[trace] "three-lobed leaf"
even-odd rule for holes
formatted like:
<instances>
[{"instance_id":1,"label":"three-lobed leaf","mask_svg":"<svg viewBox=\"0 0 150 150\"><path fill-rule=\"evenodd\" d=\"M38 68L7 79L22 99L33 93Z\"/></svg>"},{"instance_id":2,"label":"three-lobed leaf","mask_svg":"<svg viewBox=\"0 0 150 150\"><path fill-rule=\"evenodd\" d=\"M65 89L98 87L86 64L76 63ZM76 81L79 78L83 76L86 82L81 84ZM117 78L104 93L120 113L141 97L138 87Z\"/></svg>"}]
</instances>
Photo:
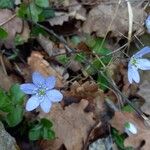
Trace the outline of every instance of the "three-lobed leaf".
<instances>
[{"instance_id":1,"label":"three-lobed leaf","mask_svg":"<svg viewBox=\"0 0 150 150\"><path fill-rule=\"evenodd\" d=\"M11 100L14 104L22 104L24 99L25 95L20 89L20 85L19 84L15 84L10 88L9 93Z\"/></svg>"},{"instance_id":2,"label":"three-lobed leaf","mask_svg":"<svg viewBox=\"0 0 150 150\"><path fill-rule=\"evenodd\" d=\"M2 117L7 123L10 127L14 127L15 126L21 122L23 118L23 104L24 96L25 96L23 92L20 89L19 85L17 84L13 85L10 89L9 92L5 92L4 90L0 89L0 111L4 112L5 113L7 114Z\"/></svg>"},{"instance_id":3,"label":"three-lobed leaf","mask_svg":"<svg viewBox=\"0 0 150 150\"><path fill-rule=\"evenodd\" d=\"M32 140L47 139L53 139L55 137L55 133L51 128L53 124L48 120L44 118L42 119L30 129L29 134L29 139Z\"/></svg>"},{"instance_id":4,"label":"three-lobed leaf","mask_svg":"<svg viewBox=\"0 0 150 150\"><path fill-rule=\"evenodd\" d=\"M8 114L6 118L6 121L10 127L14 127L15 126L21 122L23 118L23 108L22 107L17 105L16 107L12 107L12 108Z\"/></svg>"}]
</instances>

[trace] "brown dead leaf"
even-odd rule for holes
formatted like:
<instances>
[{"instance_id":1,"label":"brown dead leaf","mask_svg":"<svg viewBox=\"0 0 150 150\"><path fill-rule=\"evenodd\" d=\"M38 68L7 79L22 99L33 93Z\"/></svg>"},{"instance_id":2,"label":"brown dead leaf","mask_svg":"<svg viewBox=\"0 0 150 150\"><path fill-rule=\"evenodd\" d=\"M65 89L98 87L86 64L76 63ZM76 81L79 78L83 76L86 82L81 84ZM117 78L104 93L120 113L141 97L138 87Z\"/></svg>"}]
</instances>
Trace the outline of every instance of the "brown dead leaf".
<instances>
[{"instance_id":1,"label":"brown dead leaf","mask_svg":"<svg viewBox=\"0 0 150 150\"><path fill-rule=\"evenodd\" d=\"M50 19L49 18L49 22L52 26L57 25L61 25L65 22L69 21L70 16L72 18L76 18L74 19L85 21L86 19L86 11L82 6L77 0L70 0L69 2L69 6L70 4L68 11L70 12L65 13L67 12L55 12L55 17Z\"/></svg>"},{"instance_id":2,"label":"brown dead leaf","mask_svg":"<svg viewBox=\"0 0 150 150\"><path fill-rule=\"evenodd\" d=\"M134 148L138 148L138 147L144 139L145 143L145 145L143 146L141 150L148 150L150 149L146 149L150 147L149 142L148 136L150 136L150 129L144 125L143 121L138 118L134 113L122 112L115 112L115 116L113 118L110 123L111 123L111 125L122 133L123 131L124 133L124 125L126 122L130 122L134 124L137 128L138 133L136 135L132 135L128 137L125 141L125 146L132 146Z\"/></svg>"},{"instance_id":3,"label":"brown dead leaf","mask_svg":"<svg viewBox=\"0 0 150 150\"><path fill-rule=\"evenodd\" d=\"M141 108L142 111L147 114L150 115L150 93L149 95L150 91L150 82L147 80L143 81L143 82L139 87L138 95L142 96L144 98L145 102L143 106Z\"/></svg>"},{"instance_id":4,"label":"brown dead leaf","mask_svg":"<svg viewBox=\"0 0 150 150\"><path fill-rule=\"evenodd\" d=\"M115 14L116 8L117 5L111 4L107 4L102 2L101 4L95 7L90 11L86 21L84 22L83 29L84 32L89 33L95 32L98 36L103 37L105 37L107 30L110 32L112 33L112 36L119 37L123 35L121 34L126 35L128 32L128 10L126 6L120 6L113 22L111 26L108 30L108 28L110 25L111 21ZM145 19L145 14L144 9L140 8L139 7L137 12L137 8L133 7L132 6L133 14L133 19L134 23L133 24L133 32L137 31L142 28L141 24L142 25Z\"/></svg>"},{"instance_id":5,"label":"brown dead leaf","mask_svg":"<svg viewBox=\"0 0 150 150\"><path fill-rule=\"evenodd\" d=\"M112 126L121 132L121 133L124 132L124 125L126 122L130 122L132 123L137 127L138 133L139 134L145 130L147 130L147 129L142 120L135 115L134 113L125 112L121 112L117 111L119 112L115 112L115 116L113 118L110 122Z\"/></svg>"},{"instance_id":6,"label":"brown dead leaf","mask_svg":"<svg viewBox=\"0 0 150 150\"><path fill-rule=\"evenodd\" d=\"M60 150L60 148L63 144L63 142L61 140L57 139L53 140L42 140L37 143L39 144L41 149L44 150Z\"/></svg>"},{"instance_id":7,"label":"brown dead leaf","mask_svg":"<svg viewBox=\"0 0 150 150\"><path fill-rule=\"evenodd\" d=\"M13 83L13 79L9 76L5 75L5 74L1 66L0 67L0 87L6 90L8 90L11 86Z\"/></svg>"},{"instance_id":8,"label":"brown dead leaf","mask_svg":"<svg viewBox=\"0 0 150 150\"><path fill-rule=\"evenodd\" d=\"M21 83L21 81L22 81L20 77L15 74L14 75L14 70L11 68L15 68L14 67L9 61L7 58L0 54L0 87L7 91L8 91L11 86L16 83ZM10 73L11 72L10 74L7 73L8 69Z\"/></svg>"},{"instance_id":9,"label":"brown dead leaf","mask_svg":"<svg viewBox=\"0 0 150 150\"><path fill-rule=\"evenodd\" d=\"M48 114L40 114L40 117L45 117L48 119L52 120L54 124L54 130L56 133L57 138L63 142L67 150L81 150L83 146L83 143L85 143L87 136L92 127L94 126L95 122L93 119L93 113L85 113L84 110L87 105L88 105L88 101L84 100L83 99L80 103L76 104L72 104L69 106L64 109L66 110L63 110L60 104L55 104L53 105L50 113ZM47 150L51 150L50 146Z\"/></svg>"},{"instance_id":10,"label":"brown dead leaf","mask_svg":"<svg viewBox=\"0 0 150 150\"><path fill-rule=\"evenodd\" d=\"M95 94L96 96L98 92L101 96L101 93L103 96L103 94L100 90L99 92L98 85L93 81L87 81L81 84L79 82L75 81L74 81L71 86L70 89L71 89L67 94L72 96L77 97L81 99L85 99L89 100L95 98Z\"/></svg>"},{"instance_id":11,"label":"brown dead leaf","mask_svg":"<svg viewBox=\"0 0 150 150\"><path fill-rule=\"evenodd\" d=\"M51 67L49 63L44 59L42 54L39 52L34 51L30 54L32 55L28 58L28 63L30 67L33 72L36 71L37 71L46 76L53 75L57 78L57 81L56 86L59 87L63 87L63 78L60 73L55 70L55 69Z\"/></svg>"},{"instance_id":12,"label":"brown dead leaf","mask_svg":"<svg viewBox=\"0 0 150 150\"><path fill-rule=\"evenodd\" d=\"M23 24L23 28L21 33L19 34L21 38L24 42L27 42L30 36L30 30L28 25L27 22L24 21Z\"/></svg>"},{"instance_id":13,"label":"brown dead leaf","mask_svg":"<svg viewBox=\"0 0 150 150\"><path fill-rule=\"evenodd\" d=\"M145 131L138 135L133 135L129 137L126 139L124 144L126 145L124 146L131 146L136 149L138 149L140 146L140 150L149 150L150 148L150 144L149 139L150 135L150 131L148 130L149 131ZM141 145L139 144L144 143L144 144L141 148Z\"/></svg>"},{"instance_id":14,"label":"brown dead leaf","mask_svg":"<svg viewBox=\"0 0 150 150\"><path fill-rule=\"evenodd\" d=\"M13 12L11 10L5 9L1 9L0 12L0 24L6 22L2 27L3 28L8 32L8 36L7 39L0 43L3 44L1 43L5 44L6 48L10 48L14 47L14 40L16 33L20 33L22 29L22 20L19 18L15 16L13 19L7 22L7 20L11 18L13 16Z\"/></svg>"},{"instance_id":15,"label":"brown dead leaf","mask_svg":"<svg viewBox=\"0 0 150 150\"><path fill-rule=\"evenodd\" d=\"M98 90L98 85L93 81L87 81L81 84L79 82L75 81L76 82L73 82L70 88L70 90L71 91L65 92L65 96L69 98L68 99L70 98L70 101L72 101L72 97L77 99L73 99L76 101L79 101L83 99L85 99L89 101L89 104L87 108L85 109L88 111L90 111L94 113L95 115L95 119L99 120L101 116L101 114L104 110L104 105L103 107L104 99L104 95L103 90L102 92L99 88ZM66 102L64 98L64 102L67 103L69 100Z\"/></svg>"},{"instance_id":16,"label":"brown dead leaf","mask_svg":"<svg viewBox=\"0 0 150 150\"><path fill-rule=\"evenodd\" d=\"M54 55L53 54L53 50L54 44L50 39L46 37L41 34L37 37L37 39L38 41L43 48L48 54L50 56Z\"/></svg>"}]
</instances>

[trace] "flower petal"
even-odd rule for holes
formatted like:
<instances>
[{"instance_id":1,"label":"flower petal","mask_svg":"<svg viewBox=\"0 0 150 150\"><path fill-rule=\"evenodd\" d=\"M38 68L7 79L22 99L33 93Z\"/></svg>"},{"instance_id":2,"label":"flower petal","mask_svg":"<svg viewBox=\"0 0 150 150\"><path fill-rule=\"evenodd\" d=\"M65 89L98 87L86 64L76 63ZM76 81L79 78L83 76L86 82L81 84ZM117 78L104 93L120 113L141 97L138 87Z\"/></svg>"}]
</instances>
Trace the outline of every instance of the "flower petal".
<instances>
[{"instance_id":1,"label":"flower petal","mask_svg":"<svg viewBox=\"0 0 150 150\"><path fill-rule=\"evenodd\" d=\"M132 68L130 66L128 69L128 80L131 85L133 81L132 72Z\"/></svg>"},{"instance_id":2,"label":"flower petal","mask_svg":"<svg viewBox=\"0 0 150 150\"><path fill-rule=\"evenodd\" d=\"M63 96L60 91L54 89L54 90L47 91L46 94L48 97L50 101L55 102L60 102L63 98Z\"/></svg>"},{"instance_id":3,"label":"flower petal","mask_svg":"<svg viewBox=\"0 0 150 150\"><path fill-rule=\"evenodd\" d=\"M50 90L50 89L54 88L54 87L56 83L56 77L54 76L49 76L51 77L47 77L45 83L46 87Z\"/></svg>"},{"instance_id":4,"label":"flower petal","mask_svg":"<svg viewBox=\"0 0 150 150\"><path fill-rule=\"evenodd\" d=\"M44 84L45 84L45 77L38 72L35 72L32 74L32 78L33 82L36 86L40 86Z\"/></svg>"},{"instance_id":5,"label":"flower petal","mask_svg":"<svg viewBox=\"0 0 150 150\"><path fill-rule=\"evenodd\" d=\"M147 59L137 59L137 67L142 70L150 70L150 61Z\"/></svg>"},{"instance_id":6,"label":"flower petal","mask_svg":"<svg viewBox=\"0 0 150 150\"><path fill-rule=\"evenodd\" d=\"M145 24L148 31L149 34L150 28L150 15L149 15L146 20Z\"/></svg>"},{"instance_id":7,"label":"flower petal","mask_svg":"<svg viewBox=\"0 0 150 150\"><path fill-rule=\"evenodd\" d=\"M33 84L31 83L25 83L27 84L22 84L21 83L20 88L24 93L29 94L35 94L36 92L37 87Z\"/></svg>"},{"instance_id":8,"label":"flower petal","mask_svg":"<svg viewBox=\"0 0 150 150\"><path fill-rule=\"evenodd\" d=\"M27 111L31 111L38 107L39 105L39 101L37 96L33 96L30 98L29 99L26 104L26 109Z\"/></svg>"},{"instance_id":9,"label":"flower petal","mask_svg":"<svg viewBox=\"0 0 150 150\"><path fill-rule=\"evenodd\" d=\"M142 57L142 56L147 54L150 53L150 47L148 46L145 47L139 51L135 54L133 56L136 58Z\"/></svg>"},{"instance_id":10,"label":"flower petal","mask_svg":"<svg viewBox=\"0 0 150 150\"><path fill-rule=\"evenodd\" d=\"M52 104L50 100L46 95L44 99L40 104L40 106L42 110L46 113L48 113L49 112L52 105Z\"/></svg>"},{"instance_id":11,"label":"flower petal","mask_svg":"<svg viewBox=\"0 0 150 150\"><path fill-rule=\"evenodd\" d=\"M132 78L132 80L136 82L137 83L141 82L140 81L140 77L138 71L138 69L136 67L132 66L130 70L130 74Z\"/></svg>"}]
</instances>

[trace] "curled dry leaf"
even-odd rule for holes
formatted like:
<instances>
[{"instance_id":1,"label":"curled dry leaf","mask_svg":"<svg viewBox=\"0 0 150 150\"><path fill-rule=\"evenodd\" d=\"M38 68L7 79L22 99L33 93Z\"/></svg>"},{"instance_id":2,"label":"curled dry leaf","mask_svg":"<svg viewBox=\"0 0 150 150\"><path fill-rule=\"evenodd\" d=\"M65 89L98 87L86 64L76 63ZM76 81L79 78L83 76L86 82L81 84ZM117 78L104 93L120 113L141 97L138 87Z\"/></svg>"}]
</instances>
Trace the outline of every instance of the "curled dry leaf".
<instances>
[{"instance_id":1,"label":"curled dry leaf","mask_svg":"<svg viewBox=\"0 0 150 150\"><path fill-rule=\"evenodd\" d=\"M122 36L123 33L125 35L127 32L128 34L128 10L126 6L122 7L120 6L116 15L117 16L114 16L115 14L116 9L117 5L111 4L108 5L108 4L102 2L101 4L95 7L90 11L88 16L85 22L84 21L83 30L84 32L89 33L95 32L98 36L103 37L105 37L107 30L112 33L112 36L118 37ZM137 8L132 7L133 13L133 22L134 20L133 27L133 32L140 30L142 28L141 24L142 25L145 19L145 14L144 9L140 8L139 7L137 12ZM114 21L113 19L112 25L111 23L111 20L115 17ZM94 21L94 25L93 23Z\"/></svg>"},{"instance_id":2,"label":"curled dry leaf","mask_svg":"<svg viewBox=\"0 0 150 150\"><path fill-rule=\"evenodd\" d=\"M1 43L1 44L5 44L6 48L10 48L14 47L14 40L16 33L20 33L22 30L22 20L19 18L15 16L14 17L14 18L9 21L8 20L13 16L13 12L11 10L5 9L1 9L0 12L0 24L4 23L5 21L5 24L1 27L4 28L8 33L8 37L2 42Z\"/></svg>"},{"instance_id":3,"label":"curled dry leaf","mask_svg":"<svg viewBox=\"0 0 150 150\"><path fill-rule=\"evenodd\" d=\"M58 87L62 87L63 85L63 78L59 72L58 72L52 67L50 65L43 57L43 55L39 52L34 51L30 54L32 55L28 58L28 63L30 67L33 72L36 71L37 71L46 76L52 75L56 77L57 79L57 81L56 86Z\"/></svg>"},{"instance_id":4,"label":"curled dry leaf","mask_svg":"<svg viewBox=\"0 0 150 150\"><path fill-rule=\"evenodd\" d=\"M143 121L138 118L134 113L122 112L115 112L115 116L113 118L110 122L112 126L121 132L121 133L124 132L124 125L126 122L130 122L134 124L137 128L137 133L136 135L132 135L128 137L125 141L125 146L132 146L134 148L138 148L138 147L144 140L145 144L142 148L142 150L148 150L150 149L146 149L150 147L149 140L150 133L150 129L144 125Z\"/></svg>"},{"instance_id":5,"label":"curled dry leaf","mask_svg":"<svg viewBox=\"0 0 150 150\"><path fill-rule=\"evenodd\" d=\"M97 92L100 93L98 92L103 93L99 91L98 86L94 81L87 81L81 84L79 82L75 81L72 83L70 90L71 89L70 91L65 94L70 95L76 97L80 99L87 99L89 100L94 98L95 96L96 94L97 96Z\"/></svg>"},{"instance_id":6,"label":"curled dry leaf","mask_svg":"<svg viewBox=\"0 0 150 150\"><path fill-rule=\"evenodd\" d=\"M45 117L48 119L52 120L54 124L54 130L56 134L57 138L63 142L67 150L81 150L91 129L94 126L95 122L93 119L93 113L85 113L84 110L87 105L88 105L88 101L84 100L77 104L72 104L65 108L65 110L64 111L60 104L55 104L53 105L50 113L48 114L40 114L40 117ZM50 146L47 150L52 150Z\"/></svg>"},{"instance_id":7,"label":"curled dry leaf","mask_svg":"<svg viewBox=\"0 0 150 150\"><path fill-rule=\"evenodd\" d=\"M70 16L71 17L76 19L79 20L85 21L86 19L86 11L82 6L77 0L70 0L69 3L70 7L69 5L68 9L69 7L68 11L69 11L68 13L64 12L57 12L55 13L55 17L50 19L49 18L49 22L52 26L57 25L61 25L65 22L69 21Z\"/></svg>"},{"instance_id":8,"label":"curled dry leaf","mask_svg":"<svg viewBox=\"0 0 150 150\"><path fill-rule=\"evenodd\" d=\"M54 55L53 54L53 50L54 44L49 38L47 38L41 34L37 37L37 39L38 41L43 48L48 54L50 56Z\"/></svg>"}]
</instances>

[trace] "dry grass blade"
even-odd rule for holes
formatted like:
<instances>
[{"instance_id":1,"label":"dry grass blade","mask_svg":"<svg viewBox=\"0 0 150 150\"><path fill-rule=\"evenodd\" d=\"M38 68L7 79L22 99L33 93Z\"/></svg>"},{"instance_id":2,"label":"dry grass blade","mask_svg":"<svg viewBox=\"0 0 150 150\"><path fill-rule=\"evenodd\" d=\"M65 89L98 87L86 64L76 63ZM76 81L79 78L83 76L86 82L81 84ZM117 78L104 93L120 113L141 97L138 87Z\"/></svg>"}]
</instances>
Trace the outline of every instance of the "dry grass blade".
<instances>
[{"instance_id":1,"label":"dry grass blade","mask_svg":"<svg viewBox=\"0 0 150 150\"><path fill-rule=\"evenodd\" d=\"M128 38L128 49L129 49L132 35L133 21L133 14L132 7L129 1L127 0L126 0L128 8L129 20L129 25Z\"/></svg>"}]
</instances>

